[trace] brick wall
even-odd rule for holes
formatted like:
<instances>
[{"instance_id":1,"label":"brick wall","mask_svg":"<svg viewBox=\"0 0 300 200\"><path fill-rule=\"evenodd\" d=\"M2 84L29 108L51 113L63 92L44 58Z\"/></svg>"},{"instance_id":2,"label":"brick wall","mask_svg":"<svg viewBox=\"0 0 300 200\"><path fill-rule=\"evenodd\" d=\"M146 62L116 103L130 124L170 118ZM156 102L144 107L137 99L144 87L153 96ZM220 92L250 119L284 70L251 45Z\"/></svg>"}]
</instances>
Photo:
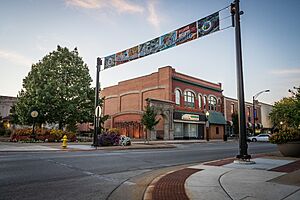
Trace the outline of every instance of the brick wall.
<instances>
[{"instance_id":1,"label":"brick wall","mask_svg":"<svg viewBox=\"0 0 300 200\"><path fill-rule=\"evenodd\" d=\"M115 115L118 115L117 119L125 121L135 120L139 120L141 119L131 119L132 117L131 113L135 113L138 111L142 111L146 105L146 98L152 98L164 100L172 100L172 93L171 91L172 85L171 77L173 70L170 66L158 68L158 72L153 73L149 75L143 76L136 78L120 82L117 85L105 88L101 91L100 96L105 97L104 110L104 114L107 114L111 116L111 120L105 123L106 129L112 126L114 122ZM139 116L142 114L138 114Z\"/></svg>"},{"instance_id":2,"label":"brick wall","mask_svg":"<svg viewBox=\"0 0 300 200\"><path fill-rule=\"evenodd\" d=\"M238 101L235 99L233 99L226 97L224 99L224 105L225 111L224 109L225 119L228 121L232 121L232 116L231 105L234 105L234 112L238 112ZM252 103L246 102L245 103L245 108L246 122L249 122L249 118L251 123L253 123L253 107ZM256 119L256 123L261 123L261 110L260 105L257 105L256 103L257 114L257 118L259 119ZM248 107L250 110L250 115L249 117Z\"/></svg>"}]
</instances>

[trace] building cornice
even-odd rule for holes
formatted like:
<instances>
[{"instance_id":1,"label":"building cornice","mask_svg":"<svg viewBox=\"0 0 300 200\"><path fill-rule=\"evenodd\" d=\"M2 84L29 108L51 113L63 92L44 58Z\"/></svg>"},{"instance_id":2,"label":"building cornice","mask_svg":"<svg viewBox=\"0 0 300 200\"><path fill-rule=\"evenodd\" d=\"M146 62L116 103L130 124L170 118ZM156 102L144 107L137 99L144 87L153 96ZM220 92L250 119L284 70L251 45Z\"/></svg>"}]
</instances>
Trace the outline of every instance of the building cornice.
<instances>
[{"instance_id":1,"label":"building cornice","mask_svg":"<svg viewBox=\"0 0 300 200\"><path fill-rule=\"evenodd\" d=\"M172 79L178 81L192 85L200 87L205 89L212 90L217 92L221 92L224 90L217 88L215 88L208 86L198 83L197 83L184 79L174 76L173 75Z\"/></svg>"}]
</instances>

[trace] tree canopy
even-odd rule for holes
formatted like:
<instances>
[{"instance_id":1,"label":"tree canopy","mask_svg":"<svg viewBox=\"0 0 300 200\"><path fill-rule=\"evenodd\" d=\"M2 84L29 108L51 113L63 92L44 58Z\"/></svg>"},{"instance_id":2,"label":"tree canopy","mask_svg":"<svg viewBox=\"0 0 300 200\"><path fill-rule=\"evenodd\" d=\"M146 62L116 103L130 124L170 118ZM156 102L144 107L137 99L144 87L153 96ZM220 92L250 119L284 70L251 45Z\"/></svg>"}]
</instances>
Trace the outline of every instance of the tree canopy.
<instances>
[{"instance_id":1,"label":"tree canopy","mask_svg":"<svg viewBox=\"0 0 300 200\"><path fill-rule=\"evenodd\" d=\"M145 127L146 129L150 131L154 129L154 127L158 124L160 120L156 120L157 112L154 107L150 107L149 102L145 108L145 110L142 117L141 122Z\"/></svg>"},{"instance_id":2,"label":"tree canopy","mask_svg":"<svg viewBox=\"0 0 300 200\"><path fill-rule=\"evenodd\" d=\"M289 90L289 92L293 95L290 97L286 97L275 103L271 113L270 112L270 117L274 125L280 127L280 121L285 126L290 128L299 129L300 123L300 87L294 87L294 92L293 90Z\"/></svg>"},{"instance_id":3,"label":"tree canopy","mask_svg":"<svg viewBox=\"0 0 300 200\"><path fill-rule=\"evenodd\" d=\"M54 123L59 124L59 129L66 125L75 125L76 122L93 122L94 104L93 102L95 90L90 87L92 80L89 74L88 66L87 66L79 55L77 48L71 51L68 48L57 46L57 50L50 53L37 63L32 65L31 71L28 74L23 80L23 87L18 95L18 100L12 110L13 112L13 121L23 124L31 124L32 120L30 113L34 110L38 111L39 115L36 119L36 123Z\"/></svg>"}]
</instances>

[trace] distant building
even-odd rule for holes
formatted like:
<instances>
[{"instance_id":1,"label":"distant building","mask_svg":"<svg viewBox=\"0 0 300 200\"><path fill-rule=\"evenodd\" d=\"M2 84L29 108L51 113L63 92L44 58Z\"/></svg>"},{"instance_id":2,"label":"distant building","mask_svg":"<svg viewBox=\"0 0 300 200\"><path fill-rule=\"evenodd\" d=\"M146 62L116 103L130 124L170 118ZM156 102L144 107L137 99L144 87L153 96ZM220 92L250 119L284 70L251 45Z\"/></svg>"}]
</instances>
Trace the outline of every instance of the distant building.
<instances>
[{"instance_id":1,"label":"distant building","mask_svg":"<svg viewBox=\"0 0 300 200\"><path fill-rule=\"evenodd\" d=\"M273 126L269 118L269 114L271 111L273 106L268 104L256 101L255 104L255 124L256 128L260 130L265 128L266 129L271 129ZM224 97L224 115L227 122L226 131L228 135L232 134L233 133L232 126L232 114L238 112L238 100L233 98L228 97ZM251 133L253 132L253 103L247 102L245 102L246 127L248 132Z\"/></svg>"},{"instance_id":2,"label":"distant building","mask_svg":"<svg viewBox=\"0 0 300 200\"><path fill-rule=\"evenodd\" d=\"M257 104L260 106L261 114L261 119L262 127L265 129L271 129L273 128L273 124L270 119L269 115L271 112L273 108L273 106L272 105L260 102Z\"/></svg>"},{"instance_id":3,"label":"distant building","mask_svg":"<svg viewBox=\"0 0 300 200\"><path fill-rule=\"evenodd\" d=\"M16 97L6 96L0 96L0 116L2 116L2 118L8 118L10 114L10 110L12 106L16 103L17 99Z\"/></svg>"},{"instance_id":4,"label":"distant building","mask_svg":"<svg viewBox=\"0 0 300 200\"><path fill-rule=\"evenodd\" d=\"M149 103L160 110L160 121L156 128L155 134L151 135L151 139L182 139L187 138L204 139L207 137L205 125L207 120L205 114L207 110L210 113L208 119L210 123L209 130L209 139L223 139L225 131L224 130L226 122L223 114L224 110L223 101L222 87L221 83L213 83L183 74L177 72L172 67L168 66L157 69L159 71L148 75L120 82L116 85L102 89L100 96L105 98L103 111L105 115L111 115L105 124L105 128L119 128L122 133L132 138L144 138L143 127L141 123L141 119L145 106Z\"/></svg>"}]
</instances>

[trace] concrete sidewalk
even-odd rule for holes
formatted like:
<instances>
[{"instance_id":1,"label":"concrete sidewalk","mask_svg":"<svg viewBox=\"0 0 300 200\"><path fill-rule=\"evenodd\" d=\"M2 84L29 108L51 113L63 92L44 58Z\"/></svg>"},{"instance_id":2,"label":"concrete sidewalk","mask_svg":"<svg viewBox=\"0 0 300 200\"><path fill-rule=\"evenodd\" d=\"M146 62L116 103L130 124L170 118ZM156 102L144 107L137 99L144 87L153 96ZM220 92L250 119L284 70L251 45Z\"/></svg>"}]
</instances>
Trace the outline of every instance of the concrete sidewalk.
<instances>
[{"instance_id":1,"label":"concrete sidewalk","mask_svg":"<svg viewBox=\"0 0 300 200\"><path fill-rule=\"evenodd\" d=\"M257 157L251 160L256 164L239 164L233 163L234 158L205 163L193 166L180 170L168 173L156 180L149 186L145 194L144 199L149 200L165 200L180 197L180 199L205 200L220 200L251 199L282 200L280 199L293 200L300 199L300 158L289 158L278 156L265 156L263 157ZM188 174L186 178L183 179L179 177ZM175 191L171 188L177 188Z\"/></svg>"},{"instance_id":2,"label":"concrete sidewalk","mask_svg":"<svg viewBox=\"0 0 300 200\"><path fill-rule=\"evenodd\" d=\"M146 149L169 148L175 148L176 144L199 143L212 143L225 142L221 140L212 140L208 142L204 140L165 140L151 141L148 143L146 143L142 140L138 140L136 141L132 141L132 145L128 146L117 146L99 147L95 147L91 146L91 142L68 143L66 150L62 148L62 143L29 143L15 142L17 143L11 142L0 142L0 152L18 152L47 151L82 151L105 150L115 150L138 149ZM226 141L229 142L231 141Z\"/></svg>"}]
</instances>

